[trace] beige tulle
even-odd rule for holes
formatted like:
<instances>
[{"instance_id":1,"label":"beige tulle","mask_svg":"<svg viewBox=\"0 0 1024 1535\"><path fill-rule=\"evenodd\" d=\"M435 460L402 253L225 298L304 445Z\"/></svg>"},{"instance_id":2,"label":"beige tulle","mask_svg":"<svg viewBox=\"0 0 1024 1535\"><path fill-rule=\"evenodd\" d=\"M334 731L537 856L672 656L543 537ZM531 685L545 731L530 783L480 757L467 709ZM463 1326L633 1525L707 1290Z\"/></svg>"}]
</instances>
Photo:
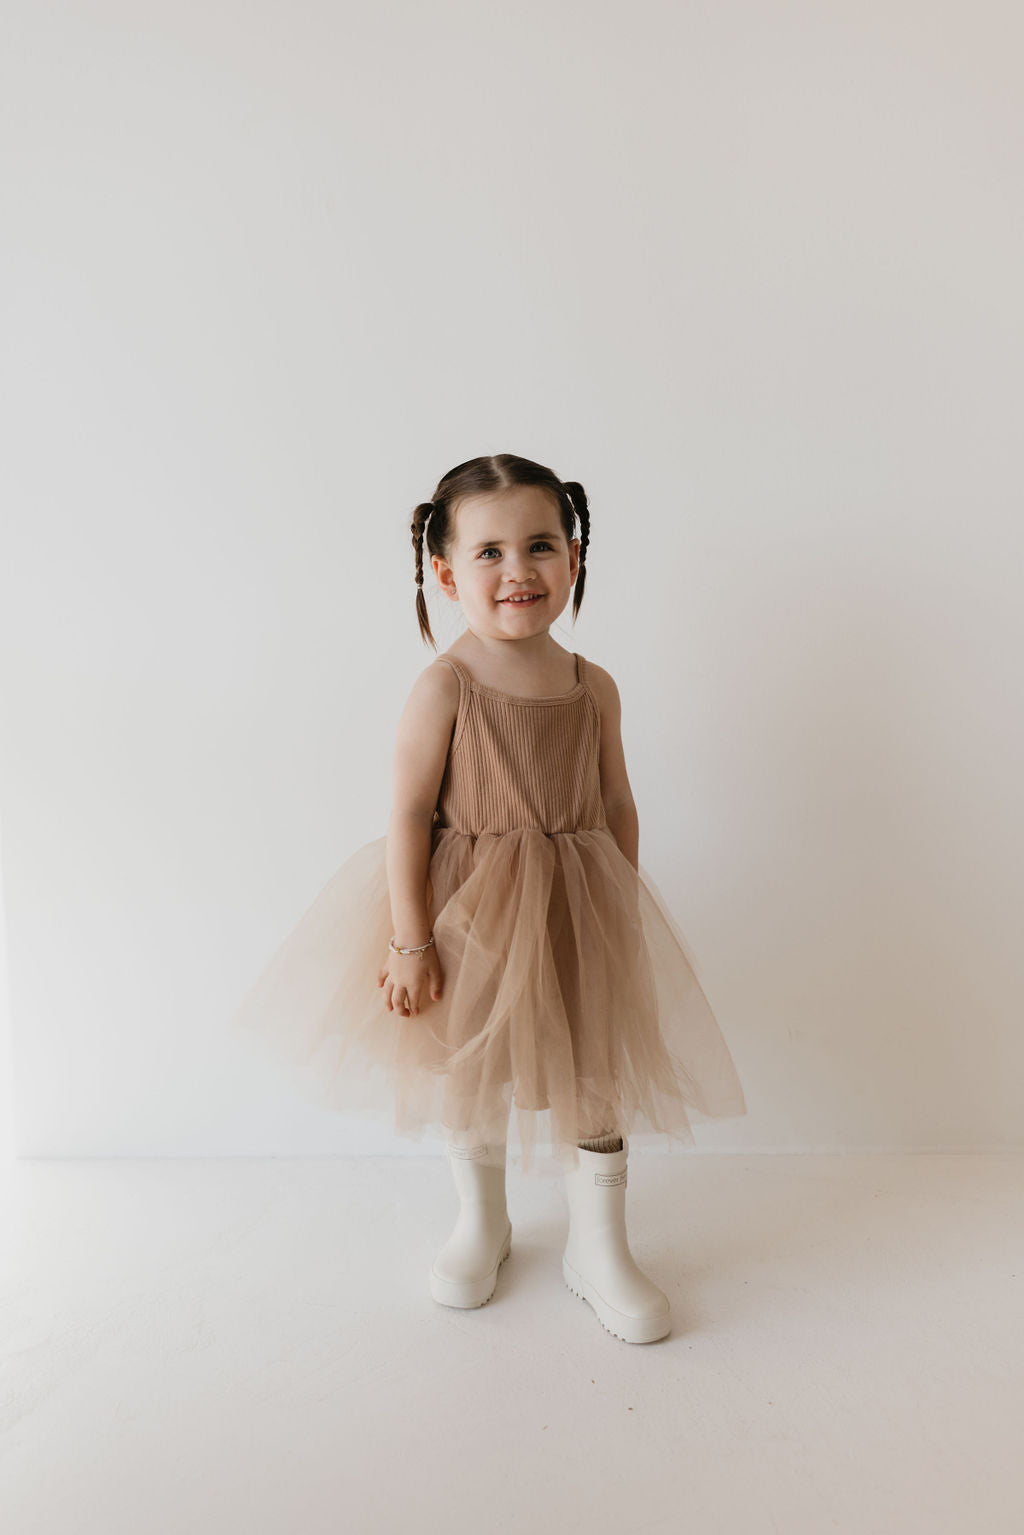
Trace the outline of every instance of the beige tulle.
<instances>
[{"instance_id":1,"label":"beige tulle","mask_svg":"<svg viewBox=\"0 0 1024 1535\"><path fill-rule=\"evenodd\" d=\"M387 1121L404 1138L447 1126L503 1136L514 1125L528 1172L541 1145L572 1163L578 1140L608 1133L658 1132L693 1144L688 1109L712 1118L744 1115L747 1109L732 1058L688 956L682 935L648 873L634 871L607 826L551 834L532 826L479 835L435 824L429 866L428 909L442 972L442 997L421 999L419 1015L407 1018L387 1009L378 980L391 931L384 836L360 847L325 885L244 998L231 1023L255 1035L292 1068L305 1094L324 1107Z\"/></svg>"}]
</instances>

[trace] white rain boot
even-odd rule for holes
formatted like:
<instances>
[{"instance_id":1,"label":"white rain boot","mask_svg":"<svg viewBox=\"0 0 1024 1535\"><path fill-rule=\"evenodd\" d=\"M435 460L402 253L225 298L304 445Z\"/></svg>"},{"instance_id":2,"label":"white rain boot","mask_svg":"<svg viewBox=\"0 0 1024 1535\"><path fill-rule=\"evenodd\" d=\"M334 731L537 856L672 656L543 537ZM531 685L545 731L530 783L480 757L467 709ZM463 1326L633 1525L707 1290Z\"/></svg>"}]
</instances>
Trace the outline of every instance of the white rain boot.
<instances>
[{"instance_id":1,"label":"white rain boot","mask_svg":"<svg viewBox=\"0 0 1024 1535\"><path fill-rule=\"evenodd\" d=\"M496 1286L498 1270L510 1253L511 1226L506 1205L506 1141L482 1143L476 1131L453 1131L444 1126L447 1155L461 1205L452 1236L435 1259L431 1269L430 1288L433 1298L442 1304L462 1308L478 1308L490 1299Z\"/></svg>"},{"instance_id":2,"label":"white rain boot","mask_svg":"<svg viewBox=\"0 0 1024 1535\"><path fill-rule=\"evenodd\" d=\"M563 1278L571 1291L589 1303L606 1329L626 1342L639 1343L654 1341L668 1334L671 1324L669 1301L662 1291L640 1271L629 1250L625 1219L625 1198L627 1179L628 1139L622 1135L622 1149L617 1152L597 1152L578 1148L579 1167L565 1166L565 1187L569 1205L570 1225L563 1261Z\"/></svg>"}]
</instances>

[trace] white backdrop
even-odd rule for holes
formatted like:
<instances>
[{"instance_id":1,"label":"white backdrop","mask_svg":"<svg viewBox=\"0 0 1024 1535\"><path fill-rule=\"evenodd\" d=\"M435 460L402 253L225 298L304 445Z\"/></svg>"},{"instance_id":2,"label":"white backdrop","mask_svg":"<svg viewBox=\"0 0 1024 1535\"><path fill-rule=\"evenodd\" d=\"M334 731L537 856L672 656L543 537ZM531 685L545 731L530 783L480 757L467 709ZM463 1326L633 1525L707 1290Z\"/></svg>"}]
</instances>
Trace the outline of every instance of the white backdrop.
<instances>
[{"instance_id":1,"label":"white backdrop","mask_svg":"<svg viewBox=\"0 0 1024 1535\"><path fill-rule=\"evenodd\" d=\"M409 514L447 468L478 453L514 451L583 481L593 505L586 599L575 629L566 610L553 634L614 673L641 833L640 854L684 930L745 1084L747 1119L698 1125L702 1149L995 1148L1021 1144L1022 573L1022 18L1012 3L570 3L225 4L207 0L4 6L2 745L0 803L10 996L3 1087L15 1107L8 1145L25 1157L433 1150L318 1110L223 1026L243 990L339 862L387 826L393 729L411 683L433 656L418 640ZM459 633L456 615L430 597L441 649Z\"/></svg>"}]
</instances>

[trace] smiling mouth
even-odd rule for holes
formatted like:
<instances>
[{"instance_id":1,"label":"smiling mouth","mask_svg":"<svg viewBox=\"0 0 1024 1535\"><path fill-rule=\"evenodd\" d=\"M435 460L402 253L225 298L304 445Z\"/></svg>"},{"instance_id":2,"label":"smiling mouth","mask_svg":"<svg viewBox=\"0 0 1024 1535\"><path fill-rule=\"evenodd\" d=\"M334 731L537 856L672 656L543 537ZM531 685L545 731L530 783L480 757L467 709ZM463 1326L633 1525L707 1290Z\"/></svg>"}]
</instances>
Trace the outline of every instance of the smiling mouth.
<instances>
[{"instance_id":1,"label":"smiling mouth","mask_svg":"<svg viewBox=\"0 0 1024 1535\"><path fill-rule=\"evenodd\" d=\"M543 595L538 593L523 597L512 597L505 599L499 599L499 601L507 605L520 606L525 606L530 605L542 599Z\"/></svg>"}]
</instances>

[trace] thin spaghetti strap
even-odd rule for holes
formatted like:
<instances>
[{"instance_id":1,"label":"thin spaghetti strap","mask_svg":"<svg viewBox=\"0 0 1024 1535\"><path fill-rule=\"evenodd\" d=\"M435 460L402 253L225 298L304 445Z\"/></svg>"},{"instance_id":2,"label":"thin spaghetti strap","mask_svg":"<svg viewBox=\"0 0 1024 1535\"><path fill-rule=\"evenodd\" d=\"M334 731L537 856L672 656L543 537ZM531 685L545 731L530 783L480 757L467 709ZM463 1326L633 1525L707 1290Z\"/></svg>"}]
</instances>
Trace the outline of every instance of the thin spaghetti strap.
<instances>
[{"instance_id":1,"label":"thin spaghetti strap","mask_svg":"<svg viewBox=\"0 0 1024 1535\"><path fill-rule=\"evenodd\" d=\"M445 662L454 670L459 681L459 696L449 749L449 753L454 752L461 741L469 714L472 693L471 688L471 680L466 670L456 658L445 654L439 654L435 659Z\"/></svg>"},{"instance_id":2,"label":"thin spaghetti strap","mask_svg":"<svg viewBox=\"0 0 1024 1535\"><path fill-rule=\"evenodd\" d=\"M461 683L468 686L470 680L467 672L460 662L454 657L444 654L439 654L435 659L444 662L454 669L459 678Z\"/></svg>"},{"instance_id":3,"label":"thin spaghetti strap","mask_svg":"<svg viewBox=\"0 0 1024 1535\"><path fill-rule=\"evenodd\" d=\"M584 658L578 653L574 653L576 661L577 677L577 685L582 682L586 681L586 663Z\"/></svg>"}]
</instances>

